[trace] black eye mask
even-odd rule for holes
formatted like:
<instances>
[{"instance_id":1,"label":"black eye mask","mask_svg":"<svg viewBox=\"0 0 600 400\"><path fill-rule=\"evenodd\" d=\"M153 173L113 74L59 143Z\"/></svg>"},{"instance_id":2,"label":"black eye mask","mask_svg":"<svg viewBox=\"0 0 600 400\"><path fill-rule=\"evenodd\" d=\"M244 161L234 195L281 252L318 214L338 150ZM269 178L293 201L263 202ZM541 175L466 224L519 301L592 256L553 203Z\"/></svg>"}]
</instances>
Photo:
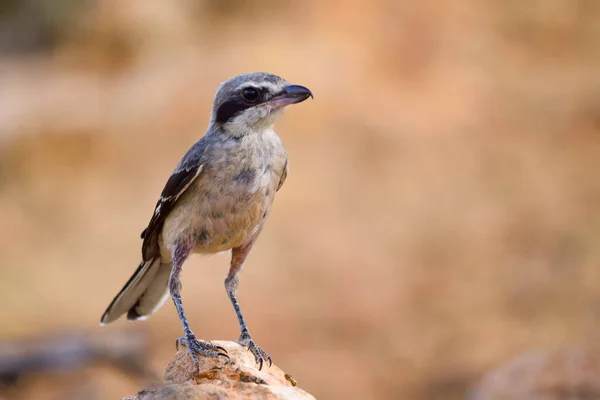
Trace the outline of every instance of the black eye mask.
<instances>
[{"instance_id":1,"label":"black eye mask","mask_svg":"<svg viewBox=\"0 0 600 400\"><path fill-rule=\"evenodd\" d=\"M230 120L245 110L262 103L269 97L264 89L250 87L244 89L227 100L219 106L216 112L216 117L215 121L222 124Z\"/></svg>"}]
</instances>

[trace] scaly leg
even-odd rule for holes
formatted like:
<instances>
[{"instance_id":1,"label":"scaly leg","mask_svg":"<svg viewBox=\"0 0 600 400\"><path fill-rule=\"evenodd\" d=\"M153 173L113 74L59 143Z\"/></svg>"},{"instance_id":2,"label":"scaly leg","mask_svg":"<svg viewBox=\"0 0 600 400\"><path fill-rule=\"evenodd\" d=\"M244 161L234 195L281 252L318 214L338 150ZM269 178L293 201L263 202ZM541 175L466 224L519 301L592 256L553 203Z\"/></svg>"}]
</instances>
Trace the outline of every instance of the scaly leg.
<instances>
[{"instance_id":1,"label":"scaly leg","mask_svg":"<svg viewBox=\"0 0 600 400\"><path fill-rule=\"evenodd\" d=\"M253 240L251 242L243 246L232 249L232 258L229 272L225 280L225 287L228 295L231 301L237 316L240 327L241 333L237 342L242 345L248 347L255 357L256 361L259 365L259 370L261 370L263 365L263 360L268 360L270 365L272 365L272 360L268 353L255 344L251 338L249 331L245 322L239 305L235 295L238 287L238 274L241 269L246 258L253 246Z\"/></svg>"},{"instance_id":2,"label":"scaly leg","mask_svg":"<svg viewBox=\"0 0 600 400\"><path fill-rule=\"evenodd\" d=\"M169 280L169 290L177 310L180 319L183 326L185 336L177 339L177 345L182 344L187 347L197 372L199 368L199 363L195 353L196 352L205 356L224 356L228 358L225 349L220 346L198 340L190 328L184 313L181 297L181 283L179 277L182 267L190 252L190 246L177 244L174 248L173 253L173 262L172 271Z\"/></svg>"}]
</instances>

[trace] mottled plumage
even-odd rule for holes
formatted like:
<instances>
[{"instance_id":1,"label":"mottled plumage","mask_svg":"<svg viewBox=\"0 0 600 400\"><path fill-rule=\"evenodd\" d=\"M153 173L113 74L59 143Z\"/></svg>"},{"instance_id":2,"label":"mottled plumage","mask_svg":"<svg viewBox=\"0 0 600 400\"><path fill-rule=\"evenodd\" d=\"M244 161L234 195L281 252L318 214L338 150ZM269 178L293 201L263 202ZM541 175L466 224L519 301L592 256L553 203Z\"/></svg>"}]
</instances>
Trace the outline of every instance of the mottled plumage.
<instances>
[{"instance_id":1,"label":"mottled plumage","mask_svg":"<svg viewBox=\"0 0 600 400\"><path fill-rule=\"evenodd\" d=\"M163 190L147 227L142 233L142 262L131 278L109 306L102 318L102 323L110 323L126 312L128 319L139 319L149 315L160 306L170 292L183 325L185 334L179 341L189 347L191 356L197 366L195 352L210 356L225 355L217 346L197 340L190 328L184 314L180 295L181 287L179 276L185 259L192 253L210 254L232 249L232 261L225 285L239 320L241 331L239 342L249 347L262 367L263 359L270 360L270 356L252 341L235 296L239 272L268 215L276 193L285 181L288 170L287 153L281 140L273 130L273 123L284 107L304 100L313 94L306 88L289 84L281 78L267 73L253 73L237 76L222 84L215 96L210 125L205 135L189 149L178 164Z\"/></svg>"}]
</instances>

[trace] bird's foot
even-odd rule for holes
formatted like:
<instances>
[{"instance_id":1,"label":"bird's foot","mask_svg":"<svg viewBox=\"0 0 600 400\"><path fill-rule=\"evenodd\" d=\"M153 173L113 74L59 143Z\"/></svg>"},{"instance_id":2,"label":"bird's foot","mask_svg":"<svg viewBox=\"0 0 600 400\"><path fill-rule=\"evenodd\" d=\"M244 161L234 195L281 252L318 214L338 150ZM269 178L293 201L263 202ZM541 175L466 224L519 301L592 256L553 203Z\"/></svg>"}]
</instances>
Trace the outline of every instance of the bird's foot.
<instances>
[{"instance_id":1,"label":"bird's foot","mask_svg":"<svg viewBox=\"0 0 600 400\"><path fill-rule=\"evenodd\" d=\"M226 349L220 346L210 343L198 340L194 335L190 335L186 337L180 337L177 339L176 346L177 350L179 349L179 345L183 345L187 347L189 351L190 357L192 361L197 373L199 370L199 363L197 358L196 353L200 354L204 356L215 357L221 356L225 357L229 359Z\"/></svg>"},{"instance_id":2,"label":"bird's foot","mask_svg":"<svg viewBox=\"0 0 600 400\"><path fill-rule=\"evenodd\" d=\"M269 354L253 342L253 340L248 336L241 336L237 341L240 345L245 346L252 352L255 357L256 363L259 364L259 370L261 370L263 366L263 362L268 360L270 367L272 364L272 360Z\"/></svg>"}]
</instances>

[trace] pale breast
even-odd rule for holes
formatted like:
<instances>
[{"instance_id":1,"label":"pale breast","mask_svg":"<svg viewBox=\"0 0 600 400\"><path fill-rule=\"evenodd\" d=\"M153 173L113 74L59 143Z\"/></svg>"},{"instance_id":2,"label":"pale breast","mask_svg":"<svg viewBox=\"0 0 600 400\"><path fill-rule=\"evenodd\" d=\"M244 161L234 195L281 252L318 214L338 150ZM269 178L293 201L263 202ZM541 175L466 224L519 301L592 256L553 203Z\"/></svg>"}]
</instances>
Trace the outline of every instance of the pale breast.
<instances>
[{"instance_id":1,"label":"pale breast","mask_svg":"<svg viewBox=\"0 0 600 400\"><path fill-rule=\"evenodd\" d=\"M182 197L165 222L163 232L164 242L171 242L179 240L186 240L194 243L194 253L213 253L227 250L242 245L259 232L269 212L287 157L281 141L275 136L276 140L271 139L261 142L240 143L240 148L231 147L222 150L215 155L213 164L207 166L202 175Z\"/></svg>"}]
</instances>

